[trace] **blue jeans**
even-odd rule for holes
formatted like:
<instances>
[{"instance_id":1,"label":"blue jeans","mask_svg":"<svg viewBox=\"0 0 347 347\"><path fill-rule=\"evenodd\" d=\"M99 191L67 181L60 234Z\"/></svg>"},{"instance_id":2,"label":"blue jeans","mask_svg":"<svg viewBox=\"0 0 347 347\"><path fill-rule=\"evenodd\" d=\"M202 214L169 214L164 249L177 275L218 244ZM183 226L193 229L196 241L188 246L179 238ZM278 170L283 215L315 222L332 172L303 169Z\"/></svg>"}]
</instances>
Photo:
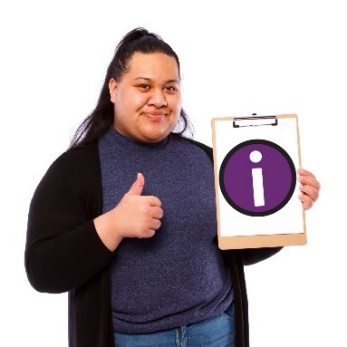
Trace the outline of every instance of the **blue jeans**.
<instances>
[{"instance_id":1,"label":"blue jeans","mask_svg":"<svg viewBox=\"0 0 347 347\"><path fill-rule=\"evenodd\" d=\"M191 324L177 328L161 331L156 333L144 334L131 334L115 333L114 336L115 346L118 347L235 347L235 324L234 305L232 304L224 313L216 317L204 320L195 324Z\"/></svg>"}]
</instances>

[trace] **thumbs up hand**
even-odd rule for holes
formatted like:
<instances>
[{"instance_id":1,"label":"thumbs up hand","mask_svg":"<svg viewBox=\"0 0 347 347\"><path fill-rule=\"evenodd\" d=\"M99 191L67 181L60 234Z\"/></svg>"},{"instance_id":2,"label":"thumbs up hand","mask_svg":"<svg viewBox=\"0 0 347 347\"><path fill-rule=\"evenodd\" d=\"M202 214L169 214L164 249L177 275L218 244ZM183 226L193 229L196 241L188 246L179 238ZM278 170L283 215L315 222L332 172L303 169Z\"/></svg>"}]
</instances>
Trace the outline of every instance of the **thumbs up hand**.
<instances>
[{"instance_id":1,"label":"thumbs up hand","mask_svg":"<svg viewBox=\"0 0 347 347\"><path fill-rule=\"evenodd\" d=\"M160 218L163 216L163 211L161 208L161 202L157 197L151 196L141 196L145 184L143 174L139 173L136 180L132 185L127 193L123 197L119 204L116 207L117 221L122 237L152 237L157 229L161 226Z\"/></svg>"},{"instance_id":2,"label":"thumbs up hand","mask_svg":"<svg viewBox=\"0 0 347 347\"><path fill-rule=\"evenodd\" d=\"M156 230L160 228L161 224L160 220L163 215L163 211L161 207L161 202L156 196L141 196L145 182L143 176L140 172L127 193L123 197L117 206L108 212L96 218L94 222L96 230L104 244L112 251L116 248L123 238L148 238L153 236Z\"/></svg>"}]
</instances>

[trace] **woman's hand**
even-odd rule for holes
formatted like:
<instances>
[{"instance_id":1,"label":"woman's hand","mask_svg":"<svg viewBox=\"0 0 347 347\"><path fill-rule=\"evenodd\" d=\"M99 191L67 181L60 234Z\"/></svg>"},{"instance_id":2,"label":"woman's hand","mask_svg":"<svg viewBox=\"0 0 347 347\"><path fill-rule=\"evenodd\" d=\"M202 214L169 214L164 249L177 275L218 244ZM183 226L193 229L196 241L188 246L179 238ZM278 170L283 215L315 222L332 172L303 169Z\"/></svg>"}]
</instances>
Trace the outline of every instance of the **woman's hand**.
<instances>
[{"instance_id":1,"label":"woman's hand","mask_svg":"<svg viewBox=\"0 0 347 347\"><path fill-rule=\"evenodd\" d=\"M304 169L298 169L297 171L299 175L298 180L300 183L300 187L301 193L298 198L302 201L304 209L307 210L311 208L314 202L318 199L319 195L320 188L320 184L312 173Z\"/></svg>"},{"instance_id":2,"label":"woman's hand","mask_svg":"<svg viewBox=\"0 0 347 347\"><path fill-rule=\"evenodd\" d=\"M161 202L156 196L141 196L144 185L144 179L143 174L139 173L136 180L121 200L118 205L108 212L98 217L93 221L97 232L100 238L107 248L112 251L116 249L123 238L150 238L155 234L156 230L160 228L163 211L161 207Z\"/></svg>"}]
</instances>

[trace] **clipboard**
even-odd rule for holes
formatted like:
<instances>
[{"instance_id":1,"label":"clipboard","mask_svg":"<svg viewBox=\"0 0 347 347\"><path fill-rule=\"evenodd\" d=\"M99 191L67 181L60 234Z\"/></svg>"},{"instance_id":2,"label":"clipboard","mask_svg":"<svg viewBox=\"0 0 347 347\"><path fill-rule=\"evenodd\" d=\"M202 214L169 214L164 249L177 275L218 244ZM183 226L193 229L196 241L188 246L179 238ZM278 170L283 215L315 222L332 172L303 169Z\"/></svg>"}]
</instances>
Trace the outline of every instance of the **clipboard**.
<instances>
[{"instance_id":1,"label":"clipboard","mask_svg":"<svg viewBox=\"0 0 347 347\"><path fill-rule=\"evenodd\" d=\"M296 114L287 114L259 116L254 114L250 117L225 117L212 119L212 130L216 202L218 237L218 245L220 249L234 249L272 247L295 245L303 245L307 243L305 212L301 202L297 197L300 193L296 170L301 167L301 156L298 118Z\"/></svg>"}]
</instances>

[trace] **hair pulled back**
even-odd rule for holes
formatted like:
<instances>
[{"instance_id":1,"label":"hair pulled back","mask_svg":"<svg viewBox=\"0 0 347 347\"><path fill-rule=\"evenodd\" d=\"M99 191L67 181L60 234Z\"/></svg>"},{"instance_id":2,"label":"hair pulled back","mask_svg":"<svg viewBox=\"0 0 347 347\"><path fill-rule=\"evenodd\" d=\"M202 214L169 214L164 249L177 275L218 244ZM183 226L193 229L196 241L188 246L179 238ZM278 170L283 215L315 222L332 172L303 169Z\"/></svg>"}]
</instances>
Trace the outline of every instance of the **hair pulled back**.
<instances>
[{"instance_id":1,"label":"hair pulled back","mask_svg":"<svg viewBox=\"0 0 347 347\"><path fill-rule=\"evenodd\" d=\"M113 77L118 83L129 68L129 62L134 54L138 52L146 54L155 53L162 53L172 57L177 61L179 75L180 73L180 65L179 58L170 45L165 42L161 37L143 28L139 27L127 33L117 45L114 56L108 67L104 82L95 108L92 112L80 125L77 129L72 139L70 146L72 148L86 145L96 140L107 130L113 125L114 117L114 106L110 99L108 84ZM181 109L179 121L175 128L177 134L182 135L188 130L193 134L192 126L185 112Z\"/></svg>"}]
</instances>

